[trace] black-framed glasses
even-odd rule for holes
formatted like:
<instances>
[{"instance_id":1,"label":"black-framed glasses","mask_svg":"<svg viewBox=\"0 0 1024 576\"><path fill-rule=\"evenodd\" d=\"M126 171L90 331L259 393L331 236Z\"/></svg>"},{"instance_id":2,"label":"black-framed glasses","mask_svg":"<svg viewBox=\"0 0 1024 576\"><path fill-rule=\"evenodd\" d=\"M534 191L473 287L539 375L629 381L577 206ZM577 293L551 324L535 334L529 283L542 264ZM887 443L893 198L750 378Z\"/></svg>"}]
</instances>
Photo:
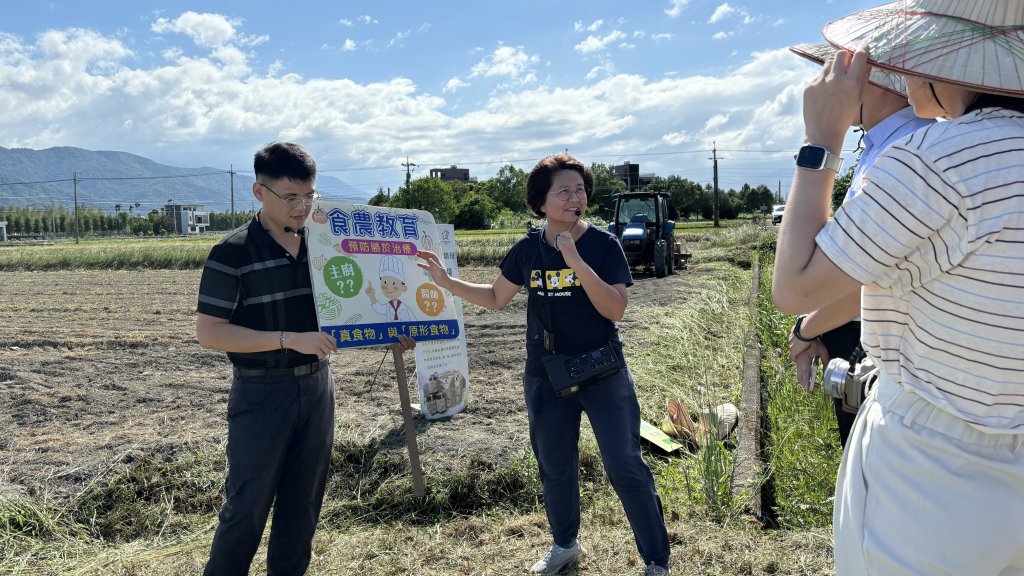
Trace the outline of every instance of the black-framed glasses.
<instances>
[{"instance_id":1,"label":"black-framed glasses","mask_svg":"<svg viewBox=\"0 0 1024 576\"><path fill-rule=\"evenodd\" d=\"M311 193L301 196L296 195L282 196L277 193L267 185L261 181L257 181L260 185L282 201L287 208L294 208L301 204L307 207L312 206L313 202L319 198L318 192L314 189Z\"/></svg>"},{"instance_id":2,"label":"black-framed glasses","mask_svg":"<svg viewBox=\"0 0 1024 576\"><path fill-rule=\"evenodd\" d=\"M554 192L555 196L558 200L564 201L569 199L571 194L578 198L586 198L586 192L585 188L581 187L574 190L567 188L563 188L558 190Z\"/></svg>"}]
</instances>

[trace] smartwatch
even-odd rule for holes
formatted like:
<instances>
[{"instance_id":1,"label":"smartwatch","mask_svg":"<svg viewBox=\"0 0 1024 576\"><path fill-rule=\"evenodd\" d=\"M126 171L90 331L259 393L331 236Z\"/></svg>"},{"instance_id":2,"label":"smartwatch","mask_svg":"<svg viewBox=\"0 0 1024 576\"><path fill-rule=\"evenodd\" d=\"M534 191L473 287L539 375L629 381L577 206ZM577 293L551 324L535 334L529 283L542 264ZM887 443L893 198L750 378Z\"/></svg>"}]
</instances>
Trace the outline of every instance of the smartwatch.
<instances>
[{"instance_id":1,"label":"smartwatch","mask_svg":"<svg viewBox=\"0 0 1024 576\"><path fill-rule=\"evenodd\" d=\"M803 145L794 157L798 167L815 170L830 169L838 173L842 167L843 159L839 156L830 152L824 147L813 145Z\"/></svg>"},{"instance_id":2,"label":"smartwatch","mask_svg":"<svg viewBox=\"0 0 1024 576\"><path fill-rule=\"evenodd\" d=\"M813 337L809 338L805 337L801 334L801 327L806 315L801 315L797 317L792 333L794 337L798 340L802 342L814 342L819 340L819 337Z\"/></svg>"}]
</instances>

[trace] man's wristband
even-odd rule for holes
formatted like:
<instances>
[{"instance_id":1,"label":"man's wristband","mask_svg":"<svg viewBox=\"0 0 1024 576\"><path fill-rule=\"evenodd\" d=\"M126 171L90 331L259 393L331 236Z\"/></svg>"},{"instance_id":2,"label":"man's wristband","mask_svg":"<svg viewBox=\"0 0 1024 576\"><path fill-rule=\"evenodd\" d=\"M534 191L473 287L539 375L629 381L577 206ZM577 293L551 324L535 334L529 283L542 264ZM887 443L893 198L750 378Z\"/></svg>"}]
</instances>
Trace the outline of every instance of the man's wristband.
<instances>
[{"instance_id":1,"label":"man's wristband","mask_svg":"<svg viewBox=\"0 0 1024 576\"><path fill-rule=\"evenodd\" d=\"M279 338L280 349L283 351L286 350L285 345L285 331L282 330L280 333Z\"/></svg>"},{"instance_id":2,"label":"man's wristband","mask_svg":"<svg viewBox=\"0 0 1024 576\"><path fill-rule=\"evenodd\" d=\"M802 323L806 317L806 315L801 315L797 317L795 325L793 329L793 336L799 341L808 343L817 341L820 339L817 337L807 338L802 335L800 331L801 329Z\"/></svg>"}]
</instances>

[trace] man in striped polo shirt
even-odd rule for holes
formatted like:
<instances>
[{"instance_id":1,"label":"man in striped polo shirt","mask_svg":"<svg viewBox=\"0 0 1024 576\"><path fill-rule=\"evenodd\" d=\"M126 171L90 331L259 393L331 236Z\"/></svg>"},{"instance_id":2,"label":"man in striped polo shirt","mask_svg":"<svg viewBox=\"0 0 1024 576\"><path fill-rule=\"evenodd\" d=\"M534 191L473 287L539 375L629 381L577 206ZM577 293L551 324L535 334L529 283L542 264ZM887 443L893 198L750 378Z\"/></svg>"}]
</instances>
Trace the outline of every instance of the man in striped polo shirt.
<instances>
[{"instance_id":1,"label":"man in striped polo shirt","mask_svg":"<svg viewBox=\"0 0 1024 576\"><path fill-rule=\"evenodd\" d=\"M334 436L334 392L327 357L337 349L334 337L319 331L311 285L303 227L315 196L316 164L311 155L299 144L275 142L260 149L254 156L255 181L252 191L263 207L249 223L227 234L213 247L204 268L199 288L197 334L200 346L225 351L235 370L228 401L228 473L225 485L225 498L204 575L246 575L263 533L271 505L275 504L267 557L268 574L303 574L309 564L312 540L323 499Z\"/></svg>"},{"instance_id":2,"label":"man in striped polo shirt","mask_svg":"<svg viewBox=\"0 0 1024 576\"><path fill-rule=\"evenodd\" d=\"M904 82L898 75L875 67L871 72L860 99L860 112L853 125L862 130L863 150L844 199L844 203L855 197L860 190L864 175L882 152L895 142L921 128L933 124L935 120L918 118L906 98ZM849 358L860 342L861 330L860 314L861 300L859 291L854 291L842 299L799 317L790 334L790 358L796 364L798 382L805 390L812 391L814 386L813 359L819 357L825 366L831 358ZM841 446L845 448L856 412L849 409L841 399L833 398L833 404ZM835 49L827 44L794 46L790 50L819 64L834 57Z\"/></svg>"}]
</instances>

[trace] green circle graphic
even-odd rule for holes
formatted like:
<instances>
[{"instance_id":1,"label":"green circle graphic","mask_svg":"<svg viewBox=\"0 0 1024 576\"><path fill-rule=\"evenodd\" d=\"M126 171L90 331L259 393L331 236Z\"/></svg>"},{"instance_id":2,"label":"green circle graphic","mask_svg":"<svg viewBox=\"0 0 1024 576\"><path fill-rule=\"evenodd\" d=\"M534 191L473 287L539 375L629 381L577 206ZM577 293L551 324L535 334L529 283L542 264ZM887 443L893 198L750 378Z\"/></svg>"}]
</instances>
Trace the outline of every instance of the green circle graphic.
<instances>
[{"instance_id":1,"label":"green circle graphic","mask_svg":"<svg viewBox=\"0 0 1024 576\"><path fill-rule=\"evenodd\" d=\"M337 256L329 259L323 269L323 276L325 284L332 293L343 298L351 298L357 295L362 288L363 274L358 264L351 258L344 256Z\"/></svg>"}]
</instances>

